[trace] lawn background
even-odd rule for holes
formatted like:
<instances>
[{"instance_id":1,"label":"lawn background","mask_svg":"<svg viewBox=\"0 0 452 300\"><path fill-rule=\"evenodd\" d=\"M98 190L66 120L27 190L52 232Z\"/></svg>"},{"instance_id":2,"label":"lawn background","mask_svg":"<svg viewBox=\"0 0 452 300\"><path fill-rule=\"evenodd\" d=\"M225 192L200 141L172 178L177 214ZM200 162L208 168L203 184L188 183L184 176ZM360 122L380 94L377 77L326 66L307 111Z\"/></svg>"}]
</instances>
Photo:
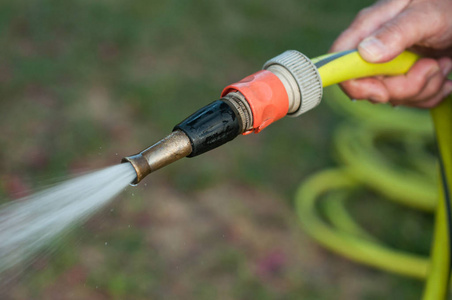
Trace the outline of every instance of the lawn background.
<instances>
[{"instance_id":1,"label":"lawn background","mask_svg":"<svg viewBox=\"0 0 452 300\"><path fill-rule=\"evenodd\" d=\"M223 87L259 70L266 60L288 49L297 49L311 58L326 53L336 37L351 22L358 11L373 1L290 0L236 1L202 0L198 1L104 0L30 1L19 0L0 2L0 193L4 202L40 188L47 181L118 163L121 157L134 153L168 134L174 125L200 107L218 98ZM196 158L182 160L150 176L140 186L128 189L86 223L77 227L57 245L55 251L41 257L3 291L5 299L411 299L420 296L423 283L357 265L325 250L310 239L300 228L293 211L293 196L298 184L315 172L336 165L332 148L333 131L343 119L325 104L300 118L281 120L257 135L240 137L221 148ZM384 202L378 210L370 210L358 204L355 208L364 220L368 215L381 222L382 234L389 240L398 240L401 208ZM416 251L428 252L431 227L418 228L419 222L431 221L430 217L409 213L406 217L420 233ZM368 192L367 202L377 201L376 196Z\"/></svg>"}]
</instances>

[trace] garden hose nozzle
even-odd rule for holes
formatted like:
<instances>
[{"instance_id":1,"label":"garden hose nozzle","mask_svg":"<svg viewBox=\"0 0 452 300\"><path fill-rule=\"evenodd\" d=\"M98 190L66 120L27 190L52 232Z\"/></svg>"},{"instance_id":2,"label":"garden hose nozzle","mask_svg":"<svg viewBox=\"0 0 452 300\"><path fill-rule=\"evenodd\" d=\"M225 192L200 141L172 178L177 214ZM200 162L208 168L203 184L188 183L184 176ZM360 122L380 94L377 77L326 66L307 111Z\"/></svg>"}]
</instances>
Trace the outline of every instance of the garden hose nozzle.
<instances>
[{"instance_id":1,"label":"garden hose nozzle","mask_svg":"<svg viewBox=\"0 0 452 300\"><path fill-rule=\"evenodd\" d=\"M153 146L135 155L123 158L123 162L130 162L136 170L137 177L134 183L138 183L148 174L162 167L183 157L193 157L213 149L226 143L241 134L257 133L272 123L286 116L298 116L318 105L322 97L322 88L336 83L355 78L380 75L394 75L406 73L411 65L419 58L416 54L406 51L390 62L379 64L372 64L362 59L357 51L353 50L329 54L310 60L298 51L289 50L271 59L265 63L263 69L237 82L226 87L221 94L221 98L202 108L174 127L173 133Z\"/></svg>"},{"instance_id":2,"label":"garden hose nozzle","mask_svg":"<svg viewBox=\"0 0 452 300\"><path fill-rule=\"evenodd\" d=\"M237 82L226 87L221 94L222 98L202 108L174 127L172 134L150 147L135 155L123 158L122 162L130 162L137 173L137 177L133 183L138 183L147 175L183 157L193 157L218 147L233 139L241 134L257 133L275 121L287 115L292 116L298 116L318 105L322 97L322 84L320 76L314 63L298 51L290 50L265 62L263 69Z\"/></svg>"}]
</instances>

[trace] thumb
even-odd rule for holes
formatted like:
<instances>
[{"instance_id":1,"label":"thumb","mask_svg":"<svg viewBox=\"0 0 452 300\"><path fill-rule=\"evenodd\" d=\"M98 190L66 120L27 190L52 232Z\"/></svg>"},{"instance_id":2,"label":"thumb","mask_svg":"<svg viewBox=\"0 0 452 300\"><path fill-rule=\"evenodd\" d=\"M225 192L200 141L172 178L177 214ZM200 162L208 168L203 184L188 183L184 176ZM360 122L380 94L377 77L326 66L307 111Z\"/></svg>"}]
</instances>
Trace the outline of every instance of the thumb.
<instances>
[{"instance_id":1,"label":"thumb","mask_svg":"<svg viewBox=\"0 0 452 300\"><path fill-rule=\"evenodd\" d=\"M406 49L429 37L438 31L436 24L434 20L434 15L429 15L429 12L421 6L417 8L409 8L403 11L362 41L358 46L358 50L361 56L367 61L377 63L386 62L394 58Z\"/></svg>"}]
</instances>

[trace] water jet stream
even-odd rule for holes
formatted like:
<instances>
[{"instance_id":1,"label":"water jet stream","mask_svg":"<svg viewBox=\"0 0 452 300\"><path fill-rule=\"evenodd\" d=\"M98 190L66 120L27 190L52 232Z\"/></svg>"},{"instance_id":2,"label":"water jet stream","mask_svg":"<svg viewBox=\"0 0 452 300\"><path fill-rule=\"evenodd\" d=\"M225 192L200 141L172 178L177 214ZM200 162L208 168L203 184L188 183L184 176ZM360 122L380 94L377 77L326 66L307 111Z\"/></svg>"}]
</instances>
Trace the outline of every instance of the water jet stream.
<instances>
[{"instance_id":1,"label":"water jet stream","mask_svg":"<svg viewBox=\"0 0 452 300\"><path fill-rule=\"evenodd\" d=\"M9 280L4 272L22 263L30 262L35 254L45 245L50 242L72 226L85 220L109 202L135 179L136 174L132 166L126 163L110 167L72 179L32 195L4 204L0 208L0 286Z\"/></svg>"}]
</instances>

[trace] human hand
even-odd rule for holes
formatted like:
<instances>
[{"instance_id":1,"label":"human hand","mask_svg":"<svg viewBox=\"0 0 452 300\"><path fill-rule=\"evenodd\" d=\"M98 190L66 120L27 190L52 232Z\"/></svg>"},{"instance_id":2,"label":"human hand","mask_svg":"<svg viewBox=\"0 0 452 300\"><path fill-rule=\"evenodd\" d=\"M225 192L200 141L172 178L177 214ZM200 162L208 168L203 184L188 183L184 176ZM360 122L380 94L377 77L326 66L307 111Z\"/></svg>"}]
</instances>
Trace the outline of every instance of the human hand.
<instances>
[{"instance_id":1,"label":"human hand","mask_svg":"<svg viewBox=\"0 0 452 300\"><path fill-rule=\"evenodd\" d=\"M447 79L447 75L452 71L452 0L381 0L372 6L364 9L360 12L350 26L340 35L331 48L332 52L348 50L357 48L361 56L367 61L375 63L388 62L406 49L410 49L425 56L414 64L410 70L404 75L388 77L382 76L352 80L342 83L341 87L347 95L353 99L366 99L375 103L384 103L389 102L393 105L403 105L427 108L434 107L452 92L452 81Z\"/></svg>"}]
</instances>

